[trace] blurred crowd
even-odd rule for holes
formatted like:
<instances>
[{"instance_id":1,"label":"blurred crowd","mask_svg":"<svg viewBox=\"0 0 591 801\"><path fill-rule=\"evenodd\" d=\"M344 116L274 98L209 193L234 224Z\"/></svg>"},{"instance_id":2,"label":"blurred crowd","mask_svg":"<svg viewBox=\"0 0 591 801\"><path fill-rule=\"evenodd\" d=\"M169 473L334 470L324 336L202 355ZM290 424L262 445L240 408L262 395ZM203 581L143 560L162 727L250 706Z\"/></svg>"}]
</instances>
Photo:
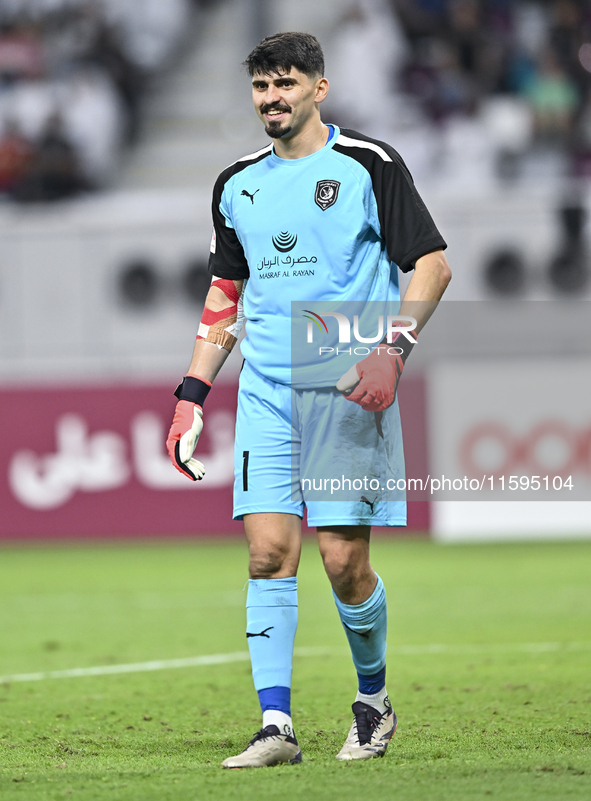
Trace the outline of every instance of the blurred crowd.
<instances>
[{"instance_id":1,"label":"blurred crowd","mask_svg":"<svg viewBox=\"0 0 591 801\"><path fill-rule=\"evenodd\" d=\"M141 99L151 79L166 67L183 40L197 0L0 0L0 195L26 202L58 199L104 185L116 168L121 149L137 140L141 119Z\"/></svg>"},{"instance_id":2,"label":"blurred crowd","mask_svg":"<svg viewBox=\"0 0 591 801\"><path fill-rule=\"evenodd\" d=\"M354 0L327 47L333 119L394 143L418 178L438 176L452 186L479 185L549 172L576 177L591 177L591 0ZM0 0L0 195L25 202L57 199L106 185L116 171L121 150L138 141L143 97L152 79L168 67L186 37L195 8L216 0Z\"/></svg>"},{"instance_id":3,"label":"blurred crowd","mask_svg":"<svg viewBox=\"0 0 591 801\"><path fill-rule=\"evenodd\" d=\"M401 139L408 130L411 159L427 170L456 175L468 164L473 176L485 178L485 172L507 179L517 178L527 163L558 162L562 173L577 177L591 177L591 0L358 0L342 23L334 41L336 67L349 72L347 84L359 84L354 96L337 98L341 115L353 124L377 117L376 134L397 131ZM374 64L377 68L377 92L362 100L359 112L354 111L357 100L375 78ZM370 70L355 76L353 64L365 63Z\"/></svg>"}]
</instances>

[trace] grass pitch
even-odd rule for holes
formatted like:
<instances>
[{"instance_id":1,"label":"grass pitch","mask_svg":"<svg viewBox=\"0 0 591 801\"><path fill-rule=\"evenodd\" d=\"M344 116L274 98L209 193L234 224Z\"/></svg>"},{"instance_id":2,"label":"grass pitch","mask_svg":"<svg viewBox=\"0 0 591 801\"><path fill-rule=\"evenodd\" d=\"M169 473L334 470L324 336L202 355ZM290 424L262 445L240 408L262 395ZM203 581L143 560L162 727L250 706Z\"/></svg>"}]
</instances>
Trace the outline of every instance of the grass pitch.
<instances>
[{"instance_id":1,"label":"grass pitch","mask_svg":"<svg viewBox=\"0 0 591 801\"><path fill-rule=\"evenodd\" d=\"M25 801L56 801L60 799L131 801L196 801L288 799L357 801L370 797L401 801L486 799L556 801L591 799L591 542L517 545L439 546L426 542L375 539L372 560L387 586L390 615L388 688L399 718L399 729L385 758L361 764L337 763L334 758L350 726L355 677L329 587L313 542L305 543L300 575L300 622L296 646L311 649L294 660L293 716L304 757L303 765L244 771L221 771L219 762L242 748L261 722L247 662L123 674L0 683L0 797ZM0 550L0 676L244 651L246 548L241 542L4 548Z\"/></svg>"}]
</instances>

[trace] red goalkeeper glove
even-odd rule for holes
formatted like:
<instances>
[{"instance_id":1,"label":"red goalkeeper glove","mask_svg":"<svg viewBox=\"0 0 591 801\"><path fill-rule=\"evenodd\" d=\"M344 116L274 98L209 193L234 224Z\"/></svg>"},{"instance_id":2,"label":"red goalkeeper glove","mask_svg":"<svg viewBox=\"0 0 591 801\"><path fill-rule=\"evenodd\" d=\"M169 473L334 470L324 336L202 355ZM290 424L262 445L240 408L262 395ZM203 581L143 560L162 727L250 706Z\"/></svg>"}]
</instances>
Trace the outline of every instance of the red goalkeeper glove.
<instances>
[{"instance_id":1,"label":"red goalkeeper glove","mask_svg":"<svg viewBox=\"0 0 591 801\"><path fill-rule=\"evenodd\" d=\"M168 435L166 446L173 465L178 470L189 478L195 481L202 479L205 473L204 465L192 457L203 427L203 404L211 387L210 383L191 375L187 375L174 393L179 400L176 407L171 428Z\"/></svg>"},{"instance_id":2,"label":"red goalkeeper glove","mask_svg":"<svg viewBox=\"0 0 591 801\"><path fill-rule=\"evenodd\" d=\"M414 345L403 334L398 334L393 340L392 345L381 344L368 356L356 364L339 379L336 386L337 390L343 393L347 399L356 403L366 410L376 412L385 410L394 403L398 384L406 360ZM409 334L416 340L416 335L413 329Z\"/></svg>"}]
</instances>

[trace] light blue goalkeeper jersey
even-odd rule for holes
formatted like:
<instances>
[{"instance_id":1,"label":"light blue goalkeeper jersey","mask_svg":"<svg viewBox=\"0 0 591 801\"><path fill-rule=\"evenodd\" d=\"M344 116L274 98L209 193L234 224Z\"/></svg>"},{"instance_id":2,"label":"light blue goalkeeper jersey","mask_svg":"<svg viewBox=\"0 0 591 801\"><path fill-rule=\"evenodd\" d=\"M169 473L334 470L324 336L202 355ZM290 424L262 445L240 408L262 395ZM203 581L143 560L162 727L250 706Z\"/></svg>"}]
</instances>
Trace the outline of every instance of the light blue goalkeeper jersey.
<instances>
[{"instance_id":1,"label":"light blue goalkeeper jersey","mask_svg":"<svg viewBox=\"0 0 591 801\"><path fill-rule=\"evenodd\" d=\"M296 328L305 337L307 322L300 313L303 306L352 302L356 304L396 301L399 297L397 268L408 272L421 255L447 247L429 215L399 154L388 145L335 126L334 135L322 149L304 158L289 160L278 158L271 145L234 163L220 174L213 193L213 232L209 269L214 275L234 280L248 279L243 298L247 334L241 345L243 357L259 374L279 383L292 384L292 301L298 301ZM311 365L303 385L323 387L332 386L343 372L342 364L328 357L321 365ZM330 322L333 341L336 334L336 320Z\"/></svg>"}]
</instances>

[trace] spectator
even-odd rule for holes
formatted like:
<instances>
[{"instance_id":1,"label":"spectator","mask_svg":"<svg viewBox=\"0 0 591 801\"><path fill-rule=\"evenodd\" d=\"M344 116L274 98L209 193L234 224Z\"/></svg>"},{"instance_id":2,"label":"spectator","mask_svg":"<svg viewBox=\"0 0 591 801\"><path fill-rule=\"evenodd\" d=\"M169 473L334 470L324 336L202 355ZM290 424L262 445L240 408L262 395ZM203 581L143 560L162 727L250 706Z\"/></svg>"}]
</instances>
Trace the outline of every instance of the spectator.
<instances>
[{"instance_id":1,"label":"spectator","mask_svg":"<svg viewBox=\"0 0 591 801\"><path fill-rule=\"evenodd\" d=\"M41 41L35 29L30 26L20 26L16 23L6 23L0 27L0 82L7 84L23 78L33 79L41 76L43 72L43 53Z\"/></svg>"},{"instance_id":2,"label":"spectator","mask_svg":"<svg viewBox=\"0 0 591 801\"><path fill-rule=\"evenodd\" d=\"M65 132L61 115L56 112L49 119L39 142L27 174L15 190L15 197L23 202L53 201L69 197L90 188L82 172L76 151Z\"/></svg>"},{"instance_id":3,"label":"spectator","mask_svg":"<svg viewBox=\"0 0 591 801\"><path fill-rule=\"evenodd\" d=\"M0 139L0 192L11 193L22 179L26 173L33 156L33 147L31 143L22 133L16 121L10 119L5 122L4 131Z\"/></svg>"},{"instance_id":4,"label":"spectator","mask_svg":"<svg viewBox=\"0 0 591 801\"><path fill-rule=\"evenodd\" d=\"M578 64L577 53L582 43L581 36L582 12L581 4L566 0L559 0L553 3L550 21L549 43L559 63L563 69L571 73L578 71Z\"/></svg>"},{"instance_id":5,"label":"spectator","mask_svg":"<svg viewBox=\"0 0 591 801\"><path fill-rule=\"evenodd\" d=\"M330 102L338 118L351 127L359 127L367 118L380 117L380 125L393 126L398 113L395 93L397 76L406 59L407 47L403 34L395 19L390 18L387 7L381 0L358 0L341 21L335 32L330 53L331 62L335 77L332 85ZM367 73L358 65L370 63L373 67L372 92L367 92ZM379 116L376 112L376 96L379 100ZM382 138L387 137L387 129L381 132Z\"/></svg>"},{"instance_id":6,"label":"spectator","mask_svg":"<svg viewBox=\"0 0 591 801\"><path fill-rule=\"evenodd\" d=\"M131 60L127 55L121 39L121 34L115 26L107 25L105 20L97 29L96 36L81 62L99 67L110 77L120 97L126 112L126 139L130 144L136 141L139 135L140 119L140 107L139 102L145 83L145 77L142 72Z\"/></svg>"},{"instance_id":7,"label":"spectator","mask_svg":"<svg viewBox=\"0 0 591 801\"><path fill-rule=\"evenodd\" d=\"M410 41L414 46L422 38L428 36L435 36L441 32L445 17L447 0L390 0L391 7L394 14L400 21L405 29Z\"/></svg>"},{"instance_id":8,"label":"spectator","mask_svg":"<svg viewBox=\"0 0 591 801\"><path fill-rule=\"evenodd\" d=\"M552 49L548 48L541 56L537 73L532 76L526 83L523 89L523 95L529 102L534 113L538 138L547 141L561 141L570 133L579 101L579 93L574 82L560 65Z\"/></svg>"},{"instance_id":9,"label":"spectator","mask_svg":"<svg viewBox=\"0 0 591 801\"><path fill-rule=\"evenodd\" d=\"M588 90L574 131L573 140L573 172L575 177L584 178L591 178L591 90Z\"/></svg>"},{"instance_id":10,"label":"spectator","mask_svg":"<svg viewBox=\"0 0 591 801\"><path fill-rule=\"evenodd\" d=\"M35 200L62 197L89 187L103 185L115 171L121 146L137 141L141 124L141 102L150 79L167 66L188 31L194 3L189 0L30 0L0 0L0 119L7 114L16 121L25 138L39 143L26 175L16 182L14 192L22 199ZM13 163L8 150L16 144L10 137L6 143L5 164ZM63 119L51 115L57 107L62 110Z\"/></svg>"},{"instance_id":11,"label":"spectator","mask_svg":"<svg viewBox=\"0 0 591 801\"><path fill-rule=\"evenodd\" d=\"M527 159L527 142L551 143L554 150L561 149L574 157L576 174L589 174L589 134L591 114L588 88L591 69L591 1L563 0L390 0L390 6L399 19L410 45L410 55L401 70L404 90L419 99L423 109L439 130L444 122L447 130L444 140L468 142L470 135L478 136L478 118L490 128L490 112L498 107L488 99L514 96L514 104L501 102L501 108L509 114L492 138L499 163L506 165L498 174L516 173L517 162ZM514 128L517 133L516 146L507 147L506 133ZM535 136L529 137L528 110L524 102L530 107ZM456 124L458 116L464 121Z\"/></svg>"},{"instance_id":12,"label":"spectator","mask_svg":"<svg viewBox=\"0 0 591 801\"><path fill-rule=\"evenodd\" d=\"M56 86L56 98L62 112L64 129L78 154L81 167L89 181L97 186L106 184L113 170L114 155L118 152L123 141L125 129L125 116L121 101L115 88L104 72L95 67L87 66Z\"/></svg>"},{"instance_id":13,"label":"spectator","mask_svg":"<svg viewBox=\"0 0 591 801\"><path fill-rule=\"evenodd\" d=\"M497 24L493 34L489 26L489 15L485 13L483 5L475 0L453 0L449 3L447 39L455 52L458 65L464 77L473 84L476 94L480 97L498 88L503 68L504 33L502 23L502 17L498 14L493 17Z\"/></svg>"}]
</instances>

